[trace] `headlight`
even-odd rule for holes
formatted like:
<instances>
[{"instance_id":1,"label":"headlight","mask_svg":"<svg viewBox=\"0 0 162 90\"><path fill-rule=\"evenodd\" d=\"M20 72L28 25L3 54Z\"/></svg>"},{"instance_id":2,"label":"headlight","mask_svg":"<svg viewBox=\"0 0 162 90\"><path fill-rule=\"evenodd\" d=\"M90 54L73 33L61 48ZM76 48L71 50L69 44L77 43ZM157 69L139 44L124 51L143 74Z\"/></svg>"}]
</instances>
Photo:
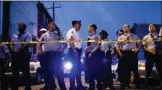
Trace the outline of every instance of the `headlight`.
<instances>
[{"instance_id":1,"label":"headlight","mask_svg":"<svg viewBox=\"0 0 162 90\"><path fill-rule=\"evenodd\" d=\"M66 62L64 65L65 69L67 69L71 70L72 66L73 67L71 62Z\"/></svg>"}]
</instances>

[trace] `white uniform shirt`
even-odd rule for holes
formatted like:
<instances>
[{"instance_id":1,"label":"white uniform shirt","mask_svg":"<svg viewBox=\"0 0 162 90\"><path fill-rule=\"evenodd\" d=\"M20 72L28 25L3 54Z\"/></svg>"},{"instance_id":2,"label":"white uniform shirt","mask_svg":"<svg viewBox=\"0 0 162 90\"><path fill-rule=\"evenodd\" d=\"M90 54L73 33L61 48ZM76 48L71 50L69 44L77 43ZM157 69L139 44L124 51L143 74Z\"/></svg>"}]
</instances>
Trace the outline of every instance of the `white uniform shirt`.
<instances>
[{"instance_id":1,"label":"white uniform shirt","mask_svg":"<svg viewBox=\"0 0 162 90\"><path fill-rule=\"evenodd\" d=\"M158 34L154 34L152 38L150 34L149 32L149 34L143 37L143 39L144 41L148 41L149 42L142 42L143 45L146 46L147 50L148 49L156 50L156 45L154 41L152 40L156 39L154 40L158 40ZM151 42L150 43L150 41L151 41Z\"/></svg>"},{"instance_id":2,"label":"white uniform shirt","mask_svg":"<svg viewBox=\"0 0 162 90\"><path fill-rule=\"evenodd\" d=\"M56 41L59 41L60 40L60 36L58 35L58 31L56 31L50 32L48 31L42 35L40 39L40 41L54 41L52 40ZM61 43L44 43L42 46L42 48L44 52L49 51L56 51L62 47Z\"/></svg>"},{"instance_id":3,"label":"white uniform shirt","mask_svg":"<svg viewBox=\"0 0 162 90\"><path fill-rule=\"evenodd\" d=\"M28 42L32 41L32 35L30 33L26 32L22 34L21 33L19 38L18 34L14 34L11 39L11 42ZM22 46L22 44L14 44L14 50L19 51ZM31 47L27 48L29 49L29 52L33 52L31 51Z\"/></svg>"},{"instance_id":4,"label":"white uniform shirt","mask_svg":"<svg viewBox=\"0 0 162 90\"><path fill-rule=\"evenodd\" d=\"M112 51L113 54L114 50L114 46L112 42L101 42L99 43L101 51Z\"/></svg>"},{"instance_id":5,"label":"white uniform shirt","mask_svg":"<svg viewBox=\"0 0 162 90\"><path fill-rule=\"evenodd\" d=\"M80 40L80 38L78 32L73 28L71 29L67 32L66 38L67 36L67 40L73 39L74 40ZM81 49L82 47L82 46L81 42L74 42L75 49L76 48ZM69 42L68 44L68 48L70 48Z\"/></svg>"}]
</instances>

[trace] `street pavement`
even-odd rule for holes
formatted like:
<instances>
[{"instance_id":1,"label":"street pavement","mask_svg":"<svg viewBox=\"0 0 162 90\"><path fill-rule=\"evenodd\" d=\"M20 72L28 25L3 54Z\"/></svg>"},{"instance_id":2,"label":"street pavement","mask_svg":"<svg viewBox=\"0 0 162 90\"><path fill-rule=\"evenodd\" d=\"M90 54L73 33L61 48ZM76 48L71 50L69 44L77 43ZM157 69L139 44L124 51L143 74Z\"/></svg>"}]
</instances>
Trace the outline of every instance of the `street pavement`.
<instances>
[{"instance_id":1,"label":"street pavement","mask_svg":"<svg viewBox=\"0 0 162 90\"><path fill-rule=\"evenodd\" d=\"M134 85L130 84L130 85L132 89L128 88L130 89L124 89L127 90L161 90L160 87L161 86L156 86L150 87L147 89L141 88L143 89L133 89L134 87ZM40 90L40 88L44 87L44 84L39 84L37 85L32 85L32 90ZM119 90L120 82L115 79L114 80L114 87L117 89L115 90ZM69 79L67 78L63 79L65 80L65 82L67 90L68 90L69 86L70 86L69 81ZM89 86L86 82L85 84L84 76L82 76L82 79L83 85L88 87ZM24 90L24 87L22 86L18 89L20 90ZM57 82L57 79L56 81L57 87L59 87ZM57 90L61 90L59 88ZM9 90L11 90L10 87ZM97 90L97 89L96 88L96 90Z\"/></svg>"}]
</instances>

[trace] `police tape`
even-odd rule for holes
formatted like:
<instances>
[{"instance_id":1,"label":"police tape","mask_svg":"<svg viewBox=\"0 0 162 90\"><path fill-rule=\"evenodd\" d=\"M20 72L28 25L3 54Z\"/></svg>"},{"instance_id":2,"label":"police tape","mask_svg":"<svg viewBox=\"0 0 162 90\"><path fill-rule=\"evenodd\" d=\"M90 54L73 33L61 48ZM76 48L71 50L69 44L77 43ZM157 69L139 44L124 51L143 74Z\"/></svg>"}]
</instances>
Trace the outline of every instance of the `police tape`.
<instances>
[{"instance_id":1,"label":"police tape","mask_svg":"<svg viewBox=\"0 0 162 90\"><path fill-rule=\"evenodd\" d=\"M70 43L77 42L128 42L126 43L133 42L140 42L138 43L143 42L162 42L162 41L156 40L148 40L150 41L146 40L148 41L144 40L63 40L57 41L59 40L54 40L50 41L40 41L42 42L37 41L25 42L0 42L0 44L34 44L41 43L39 44L43 43L41 44L47 43L51 44L49 43L53 44L51 43L65 43L72 42Z\"/></svg>"}]
</instances>

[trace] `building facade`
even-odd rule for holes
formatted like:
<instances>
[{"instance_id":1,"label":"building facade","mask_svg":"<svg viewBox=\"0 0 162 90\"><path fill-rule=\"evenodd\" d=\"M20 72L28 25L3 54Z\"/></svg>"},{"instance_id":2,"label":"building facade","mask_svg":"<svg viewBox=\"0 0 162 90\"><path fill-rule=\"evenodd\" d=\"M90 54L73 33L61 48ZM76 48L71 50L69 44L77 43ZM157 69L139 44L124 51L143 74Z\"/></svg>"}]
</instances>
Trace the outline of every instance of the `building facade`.
<instances>
[{"instance_id":1,"label":"building facade","mask_svg":"<svg viewBox=\"0 0 162 90\"><path fill-rule=\"evenodd\" d=\"M27 26L27 31L33 34L34 35L38 36L38 32L40 28L47 28L47 26L48 20L52 20L52 19L50 15L46 9L46 8L43 3L42 3L38 1L29 1L31 2L25 1L27 2L21 1L4 1L6 2L1 1L0 4L0 34L2 34L2 38L4 42L5 41L15 33L18 33L18 24L21 23L25 23Z\"/></svg>"},{"instance_id":2,"label":"building facade","mask_svg":"<svg viewBox=\"0 0 162 90\"><path fill-rule=\"evenodd\" d=\"M39 34L38 33L41 28L47 28L47 24L49 20L53 20L52 19L50 15L46 9L46 8L43 3L44 2L36 1L25 1L27 2L21 1L4 1L6 2L1 1L0 4L0 39L2 39L2 41L9 41L11 36L16 33L18 33L18 24L21 23L25 23L27 27L27 32L29 32L33 35L35 36L39 36ZM36 51L36 46L34 46L33 51L34 54Z\"/></svg>"}]
</instances>

